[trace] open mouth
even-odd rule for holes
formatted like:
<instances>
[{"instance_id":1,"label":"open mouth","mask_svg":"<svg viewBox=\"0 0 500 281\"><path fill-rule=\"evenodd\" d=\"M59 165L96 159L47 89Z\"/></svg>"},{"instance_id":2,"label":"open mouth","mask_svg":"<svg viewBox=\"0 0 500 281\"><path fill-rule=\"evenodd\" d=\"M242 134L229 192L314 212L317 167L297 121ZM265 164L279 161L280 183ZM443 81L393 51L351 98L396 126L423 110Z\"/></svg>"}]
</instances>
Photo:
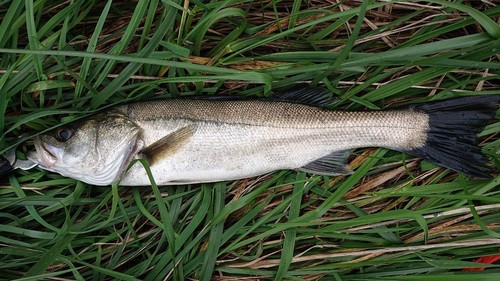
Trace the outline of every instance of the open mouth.
<instances>
[{"instance_id":1,"label":"open mouth","mask_svg":"<svg viewBox=\"0 0 500 281\"><path fill-rule=\"evenodd\" d=\"M52 146L43 142L39 136L38 135L35 139L34 143L36 151L37 151L36 155L37 161L42 163L41 164L47 168L51 168L56 162L57 160L56 151L55 147Z\"/></svg>"}]
</instances>

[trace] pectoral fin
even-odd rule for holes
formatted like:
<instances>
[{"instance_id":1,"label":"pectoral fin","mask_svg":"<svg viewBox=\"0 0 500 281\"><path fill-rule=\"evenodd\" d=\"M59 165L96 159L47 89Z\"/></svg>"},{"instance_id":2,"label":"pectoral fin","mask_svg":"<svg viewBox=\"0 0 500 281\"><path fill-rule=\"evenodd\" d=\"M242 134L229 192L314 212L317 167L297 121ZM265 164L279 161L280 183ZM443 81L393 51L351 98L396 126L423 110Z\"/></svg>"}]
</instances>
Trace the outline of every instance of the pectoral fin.
<instances>
[{"instance_id":1,"label":"pectoral fin","mask_svg":"<svg viewBox=\"0 0 500 281\"><path fill-rule=\"evenodd\" d=\"M149 162L151 166L158 161L175 153L189 142L190 138L192 137L196 130L196 125L188 125L177 130L150 145L141 151L140 155Z\"/></svg>"},{"instance_id":2,"label":"pectoral fin","mask_svg":"<svg viewBox=\"0 0 500 281\"><path fill-rule=\"evenodd\" d=\"M297 170L311 173L330 176L343 175L348 175L354 172L348 167L346 163L350 153L350 151L341 151L339 152L335 152L314 161L304 166L297 169Z\"/></svg>"}]
</instances>

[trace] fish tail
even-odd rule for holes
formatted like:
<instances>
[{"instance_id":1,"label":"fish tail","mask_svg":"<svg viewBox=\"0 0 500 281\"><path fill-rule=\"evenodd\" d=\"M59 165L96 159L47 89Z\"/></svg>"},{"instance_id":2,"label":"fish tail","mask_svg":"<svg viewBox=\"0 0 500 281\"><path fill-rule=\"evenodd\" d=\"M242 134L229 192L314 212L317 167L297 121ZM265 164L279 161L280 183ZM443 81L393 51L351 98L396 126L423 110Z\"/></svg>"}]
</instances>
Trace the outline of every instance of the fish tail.
<instances>
[{"instance_id":1,"label":"fish tail","mask_svg":"<svg viewBox=\"0 0 500 281\"><path fill-rule=\"evenodd\" d=\"M500 96L496 95L492 96L473 96L429 103L413 106L413 110L427 113L429 118L429 129L426 142L422 147L408 151L408 153L436 163L444 167L472 176L484 178L491 178L491 169L485 165L486 159L477 145L476 140L477 135L494 117L500 100Z\"/></svg>"}]
</instances>

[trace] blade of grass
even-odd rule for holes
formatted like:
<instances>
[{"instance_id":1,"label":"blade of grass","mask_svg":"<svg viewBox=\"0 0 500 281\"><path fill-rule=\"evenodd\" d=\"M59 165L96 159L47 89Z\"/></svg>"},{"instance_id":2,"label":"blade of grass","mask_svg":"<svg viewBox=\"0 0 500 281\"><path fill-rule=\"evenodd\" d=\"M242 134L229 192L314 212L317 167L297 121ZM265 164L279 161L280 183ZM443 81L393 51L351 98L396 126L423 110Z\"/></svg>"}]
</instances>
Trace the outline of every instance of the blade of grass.
<instances>
[{"instance_id":1,"label":"blade of grass","mask_svg":"<svg viewBox=\"0 0 500 281\"><path fill-rule=\"evenodd\" d=\"M211 280L216 262L221 241L222 237L224 222L222 221L212 227L207 242L208 246L204 253L203 265L202 265L200 270L202 274L201 279L206 281ZM214 200L212 212L212 217L216 216L224 207L224 198L226 187L225 183L216 183L214 187Z\"/></svg>"},{"instance_id":2,"label":"blade of grass","mask_svg":"<svg viewBox=\"0 0 500 281\"><path fill-rule=\"evenodd\" d=\"M11 25L13 20L18 17L23 7L24 6L23 1L12 1L9 7L3 17L3 19L0 24L0 47L4 47L5 46L8 39L9 39L9 35L11 36L10 32L8 32L12 27Z\"/></svg>"},{"instance_id":3,"label":"blade of grass","mask_svg":"<svg viewBox=\"0 0 500 281\"><path fill-rule=\"evenodd\" d=\"M490 36L496 39L500 39L500 26L494 21L483 13L469 6L463 5L463 4L446 1L438 0L428 0L428 2L434 3L453 8L454 9L468 13L471 17L475 19L486 31Z\"/></svg>"},{"instance_id":4,"label":"blade of grass","mask_svg":"<svg viewBox=\"0 0 500 281\"><path fill-rule=\"evenodd\" d=\"M312 84L315 85L320 81L324 79L332 73L338 70L339 68L344 62L349 55L355 43L359 36L360 31L363 23L368 6L373 2L368 0L363 0L362 4L359 8L359 12L357 15L357 19L353 30L348 39L346 43L338 55L336 59L331 65L329 70L320 75L312 81Z\"/></svg>"},{"instance_id":5,"label":"blade of grass","mask_svg":"<svg viewBox=\"0 0 500 281\"><path fill-rule=\"evenodd\" d=\"M29 45L30 49L35 50L39 50L39 43L36 28L34 10L33 2L29 0L25 0L26 16L27 30ZM43 80L44 74L42 68L41 57L34 55L36 56L32 56L33 64L39 79ZM43 99L41 103L43 104Z\"/></svg>"},{"instance_id":6,"label":"blade of grass","mask_svg":"<svg viewBox=\"0 0 500 281\"><path fill-rule=\"evenodd\" d=\"M108 0L100 15L93 33L91 38L90 38L86 52L90 53L94 52L97 46L98 40L101 33L109 12L110 8L111 8L112 0ZM89 72L89 68L91 67L91 57L85 57L82 62L79 74L80 79L85 80ZM75 98L81 97L80 96L84 87L84 86L81 82L77 82L74 94Z\"/></svg>"},{"instance_id":7,"label":"blade of grass","mask_svg":"<svg viewBox=\"0 0 500 281\"><path fill-rule=\"evenodd\" d=\"M291 264L292 259L294 255L294 251L296 242L296 238L297 234L295 230L291 229L284 232L284 239L282 248L281 261L277 270L274 280L282 280L285 276ZM299 217L301 206L301 202L302 194L305 188L304 180L306 180L305 173L298 173L296 178L297 182L294 186L293 195L294 199L290 203L289 215L288 217L291 221Z\"/></svg>"}]
</instances>

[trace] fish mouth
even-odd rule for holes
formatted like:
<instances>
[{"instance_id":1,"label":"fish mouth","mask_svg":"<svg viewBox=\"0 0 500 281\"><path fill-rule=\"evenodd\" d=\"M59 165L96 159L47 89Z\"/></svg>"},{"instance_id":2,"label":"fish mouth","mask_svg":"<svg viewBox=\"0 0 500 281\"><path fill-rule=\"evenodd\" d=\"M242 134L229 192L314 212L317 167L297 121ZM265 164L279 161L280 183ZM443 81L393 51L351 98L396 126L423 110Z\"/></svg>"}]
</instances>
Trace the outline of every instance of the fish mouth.
<instances>
[{"instance_id":1,"label":"fish mouth","mask_svg":"<svg viewBox=\"0 0 500 281\"><path fill-rule=\"evenodd\" d=\"M57 150L59 149L55 148L55 147L43 142L40 136L37 136L34 141L34 145L36 150L36 154L34 158L41 164L46 168L50 168L54 166L58 159L59 154ZM27 157L30 158L32 157Z\"/></svg>"}]
</instances>

